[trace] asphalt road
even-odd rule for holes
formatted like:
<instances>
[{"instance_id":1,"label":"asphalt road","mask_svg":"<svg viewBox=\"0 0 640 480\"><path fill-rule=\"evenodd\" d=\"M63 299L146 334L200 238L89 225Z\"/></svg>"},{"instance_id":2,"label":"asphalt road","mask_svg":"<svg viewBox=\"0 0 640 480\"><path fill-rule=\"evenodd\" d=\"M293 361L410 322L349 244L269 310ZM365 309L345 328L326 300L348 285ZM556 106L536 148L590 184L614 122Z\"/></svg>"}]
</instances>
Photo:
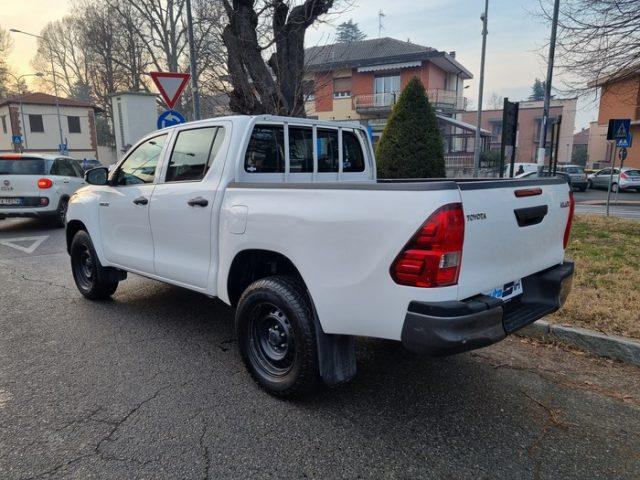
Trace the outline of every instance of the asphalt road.
<instances>
[{"instance_id":1,"label":"asphalt road","mask_svg":"<svg viewBox=\"0 0 640 480\"><path fill-rule=\"evenodd\" d=\"M147 479L206 478L502 478L506 479L569 478L640 478L640 369L601 360L513 338L484 350L443 359L424 359L405 352L393 342L361 340L358 347L358 377L349 384L294 403L274 399L255 386L245 372L235 348L231 310L219 301L134 276L122 284L112 301L95 303L82 299L72 282L61 230L48 230L31 220L0 220L0 479L52 478Z\"/></svg>"},{"instance_id":2,"label":"asphalt road","mask_svg":"<svg viewBox=\"0 0 640 480\"><path fill-rule=\"evenodd\" d=\"M640 220L640 192L621 192L611 194L611 198L610 215L629 219ZM606 215L606 208L604 204L590 204L596 202L601 203L606 201L607 195L607 190L599 190L589 189L585 192L574 192L574 196L576 203L576 213L592 214L597 215ZM615 204L619 202L625 203L623 205Z\"/></svg>"}]
</instances>

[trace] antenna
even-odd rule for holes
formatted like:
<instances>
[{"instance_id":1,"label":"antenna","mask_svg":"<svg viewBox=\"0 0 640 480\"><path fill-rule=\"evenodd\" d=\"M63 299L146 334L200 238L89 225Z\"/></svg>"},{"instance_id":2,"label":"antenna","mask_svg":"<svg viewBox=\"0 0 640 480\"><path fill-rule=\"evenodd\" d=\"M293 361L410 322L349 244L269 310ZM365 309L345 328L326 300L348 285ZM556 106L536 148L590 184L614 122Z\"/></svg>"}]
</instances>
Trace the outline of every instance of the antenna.
<instances>
[{"instance_id":1,"label":"antenna","mask_svg":"<svg viewBox=\"0 0 640 480\"><path fill-rule=\"evenodd\" d=\"M387 16L383 13L382 9L380 9L378 15L378 38L382 37L381 36L381 33L384 28L382 21L383 18Z\"/></svg>"}]
</instances>

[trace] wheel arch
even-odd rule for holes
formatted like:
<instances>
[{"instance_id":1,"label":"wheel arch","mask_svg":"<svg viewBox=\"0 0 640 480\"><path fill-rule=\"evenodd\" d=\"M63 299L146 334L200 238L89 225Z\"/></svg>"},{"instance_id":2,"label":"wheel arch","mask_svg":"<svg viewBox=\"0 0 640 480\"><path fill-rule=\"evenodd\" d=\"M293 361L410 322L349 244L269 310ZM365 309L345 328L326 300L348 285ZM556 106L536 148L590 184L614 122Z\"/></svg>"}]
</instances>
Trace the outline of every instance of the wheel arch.
<instances>
[{"instance_id":1,"label":"wheel arch","mask_svg":"<svg viewBox=\"0 0 640 480\"><path fill-rule=\"evenodd\" d=\"M68 221L66 228L66 240L67 252L70 253L71 245L73 239L77 232L83 230L88 232L88 229L82 221L75 219Z\"/></svg>"},{"instance_id":2,"label":"wheel arch","mask_svg":"<svg viewBox=\"0 0 640 480\"><path fill-rule=\"evenodd\" d=\"M271 250L261 249L246 249L237 253L234 258L228 271L226 285L229 302L231 306L236 306L243 292L250 284L259 279L274 275L290 275L296 277L307 289L307 286L300 272L293 262L286 256L282 253Z\"/></svg>"}]
</instances>

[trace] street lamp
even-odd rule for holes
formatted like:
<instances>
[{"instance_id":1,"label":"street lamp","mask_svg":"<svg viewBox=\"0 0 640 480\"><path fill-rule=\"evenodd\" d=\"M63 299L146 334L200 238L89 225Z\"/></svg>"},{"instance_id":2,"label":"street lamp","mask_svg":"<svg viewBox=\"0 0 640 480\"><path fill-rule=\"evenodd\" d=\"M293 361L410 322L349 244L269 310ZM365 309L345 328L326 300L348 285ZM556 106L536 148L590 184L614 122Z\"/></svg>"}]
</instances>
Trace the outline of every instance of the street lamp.
<instances>
[{"instance_id":1,"label":"street lamp","mask_svg":"<svg viewBox=\"0 0 640 480\"><path fill-rule=\"evenodd\" d=\"M13 28L8 31L15 33L19 33L27 35L36 38L44 40L47 44L50 51L52 72L54 87L55 100L58 124L59 128L59 135L60 139L59 150L64 143L64 139L63 135L61 118L56 75L54 66L53 53L53 49L49 39L43 36L23 31Z\"/></svg>"},{"instance_id":2,"label":"street lamp","mask_svg":"<svg viewBox=\"0 0 640 480\"><path fill-rule=\"evenodd\" d=\"M23 127L24 133L24 145L25 149L28 148L27 139L27 133L25 120L22 105L22 98L24 94L20 88L21 83L20 82L23 78L31 76L42 77L45 75L40 72L37 73L25 74L18 76L16 76L9 72L6 73L13 78L17 85L19 90L19 110L21 121Z\"/></svg>"}]
</instances>

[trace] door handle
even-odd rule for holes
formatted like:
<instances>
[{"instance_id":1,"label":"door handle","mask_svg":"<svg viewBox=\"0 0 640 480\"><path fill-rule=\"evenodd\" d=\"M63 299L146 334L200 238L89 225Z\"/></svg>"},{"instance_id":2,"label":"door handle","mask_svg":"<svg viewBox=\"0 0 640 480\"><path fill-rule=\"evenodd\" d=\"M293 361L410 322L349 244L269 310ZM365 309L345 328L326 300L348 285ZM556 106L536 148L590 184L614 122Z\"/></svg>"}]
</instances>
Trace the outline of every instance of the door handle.
<instances>
[{"instance_id":1,"label":"door handle","mask_svg":"<svg viewBox=\"0 0 640 480\"><path fill-rule=\"evenodd\" d=\"M194 206L206 207L208 204L208 200L204 198L200 197L196 197L191 199L187 202L188 205L193 207Z\"/></svg>"},{"instance_id":2,"label":"door handle","mask_svg":"<svg viewBox=\"0 0 640 480\"><path fill-rule=\"evenodd\" d=\"M146 197L142 196L140 197L138 197L133 200L133 203L137 205L146 205L148 204L148 200Z\"/></svg>"}]
</instances>

